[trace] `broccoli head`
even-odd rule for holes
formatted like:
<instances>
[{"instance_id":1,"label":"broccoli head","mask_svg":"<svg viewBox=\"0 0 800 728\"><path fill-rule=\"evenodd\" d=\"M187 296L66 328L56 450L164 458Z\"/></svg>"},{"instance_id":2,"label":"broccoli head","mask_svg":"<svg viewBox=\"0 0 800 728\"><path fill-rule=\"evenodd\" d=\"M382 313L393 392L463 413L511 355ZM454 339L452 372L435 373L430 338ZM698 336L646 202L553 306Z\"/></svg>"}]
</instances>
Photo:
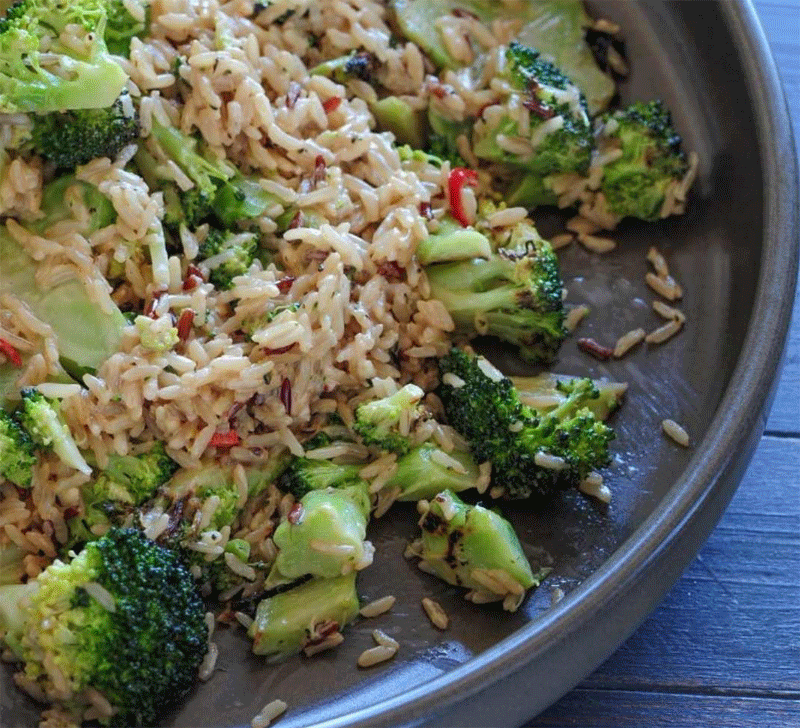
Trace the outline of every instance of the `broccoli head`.
<instances>
[{"instance_id":1,"label":"broccoli head","mask_svg":"<svg viewBox=\"0 0 800 728\"><path fill-rule=\"evenodd\" d=\"M422 412L420 402L425 392L414 384L407 384L392 395L360 404L356 410L353 428L365 444L400 454L405 454L411 449L412 443L407 435L402 432L404 421L408 427L419 418Z\"/></svg>"},{"instance_id":2,"label":"broccoli head","mask_svg":"<svg viewBox=\"0 0 800 728\"><path fill-rule=\"evenodd\" d=\"M92 472L79 450L67 426L62 420L59 414L58 405L50 401L34 388L26 388L21 391L22 403L21 408L18 414L19 421L34 443L42 447L50 447L65 464L88 475Z\"/></svg>"},{"instance_id":3,"label":"broccoli head","mask_svg":"<svg viewBox=\"0 0 800 728\"><path fill-rule=\"evenodd\" d=\"M542 414L522 405L512 383L486 361L456 348L440 361L442 383L439 392L449 424L469 442L474 456L479 462L491 460L493 485L504 487L506 497L515 499L548 496L560 489L577 485L591 472L608 464L610 460L608 446L615 433L594 415L587 405L599 397L598 389L590 379L578 379L557 384L565 398L556 408Z\"/></svg>"},{"instance_id":4,"label":"broccoli head","mask_svg":"<svg viewBox=\"0 0 800 728\"><path fill-rule=\"evenodd\" d=\"M37 460L34 443L27 433L13 417L4 410L0 408L0 475L9 481L20 487L26 488L30 487L32 476L32 470Z\"/></svg>"},{"instance_id":5,"label":"broccoli head","mask_svg":"<svg viewBox=\"0 0 800 728\"><path fill-rule=\"evenodd\" d=\"M659 219L667 188L682 179L688 168L686 158L681 149L681 139L672 126L670 114L663 102L657 100L645 103L638 101L625 109L604 115L598 122L596 138L599 155L618 148L623 154L615 160L604 165L601 186L609 210L620 217L633 217L650 221Z\"/></svg>"},{"instance_id":6,"label":"broccoli head","mask_svg":"<svg viewBox=\"0 0 800 728\"><path fill-rule=\"evenodd\" d=\"M439 300L448 310L460 334L470 337L480 334L488 334L518 346L521 354L526 360L537 363L548 363L554 359L565 336L561 281L557 259L549 243L542 239L532 224L523 222L515 228L509 241L509 248L499 250L488 258L432 265L426 268L432 298Z\"/></svg>"},{"instance_id":7,"label":"broccoli head","mask_svg":"<svg viewBox=\"0 0 800 728\"><path fill-rule=\"evenodd\" d=\"M176 554L152 542L135 529L113 529L101 539L87 545L69 564L57 560L35 579L27 595L28 607L16 615L23 623L4 625L23 664L24 674L48 693L54 682L53 674L57 670L74 694L94 687L118 710L108 721L115 726L155 726L165 707L175 704L191 689L208 646L204 606L193 579Z\"/></svg>"},{"instance_id":8,"label":"broccoli head","mask_svg":"<svg viewBox=\"0 0 800 728\"><path fill-rule=\"evenodd\" d=\"M278 479L278 487L283 491L292 494L298 500L311 491L321 490L331 487L336 488L363 483L358 474L362 466L338 464L328 460L294 457Z\"/></svg>"},{"instance_id":9,"label":"broccoli head","mask_svg":"<svg viewBox=\"0 0 800 728\"><path fill-rule=\"evenodd\" d=\"M506 50L503 75L512 88L510 96L500 104L487 109L475 125L473 135L473 151L478 158L522 168L541 177L568 172L585 173L589 166L592 147L592 132L586 110L586 102L580 90L557 68L542 58L538 52L513 41ZM517 113L511 110L522 107L529 112L529 129L521 129ZM499 142L503 137L521 150L513 151Z\"/></svg>"},{"instance_id":10,"label":"broccoli head","mask_svg":"<svg viewBox=\"0 0 800 728\"><path fill-rule=\"evenodd\" d=\"M58 111L110 107L119 96L127 81L127 75L110 55L104 37L108 17L106 0L83 0L79 3L71 3L64 0L20 0L9 8L0 23L0 113L32 112L43 113ZM81 42L68 43L61 40L68 25L77 28Z\"/></svg>"},{"instance_id":11,"label":"broccoli head","mask_svg":"<svg viewBox=\"0 0 800 728\"><path fill-rule=\"evenodd\" d=\"M54 163L59 168L73 168L100 157L114 158L124 147L138 138L140 129L138 115L130 99L118 98L109 108L95 109L83 109L33 116L32 139L32 148L35 153Z\"/></svg>"},{"instance_id":12,"label":"broccoli head","mask_svg":"<svg viewBox=\"0 0 800 728\"><path fill-rule=\"evenodd\" d=\"M173 476L180 466L170 458L162 442L156 442L148 451L137 455L110 455L107 466L103 470L103 475L111 481L124 489L129 496L125 499L138 506L154 496L157 490Z\"/></svg>"},{"instance_id":13,"label":"broccoli head","mask_svg":"<svg viewBox=\"0 0 800 728\"><path fill-rule=\"evenodd\" d=\"M257 247L257 240L255 235L251 233L236 233L211 229L198 251L198 257L202 262L212 258L212 264L205 263L210 268L208 280L221 290L229 290L233 285L233 278L246 274L254 260Z\"/></svg>"}]
</instances>

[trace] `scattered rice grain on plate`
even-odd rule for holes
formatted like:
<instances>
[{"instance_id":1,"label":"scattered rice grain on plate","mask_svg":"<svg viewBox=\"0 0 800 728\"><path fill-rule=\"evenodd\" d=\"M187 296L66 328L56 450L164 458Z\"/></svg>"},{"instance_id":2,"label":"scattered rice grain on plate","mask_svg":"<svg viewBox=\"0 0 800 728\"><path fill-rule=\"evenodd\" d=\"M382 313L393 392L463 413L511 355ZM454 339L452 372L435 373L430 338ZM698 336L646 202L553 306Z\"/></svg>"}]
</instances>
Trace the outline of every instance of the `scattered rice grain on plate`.
<instances>
[{"instance_id":1,"label":"scattered rice grain on plate","mask_svg":"<svg viewBox=\"0 0 800 728\"><path fill-rule=\"evenodd\" d=\"M570 309L566 316L564 325L567 331L573 332L581 322L590 312L590 308L585 305L579 305Z\"/></svg>"},{"instance_id":2,"label":"scattered rice grain on plate","mask_svg":"<svg viewBox=\"0 0 800 728\"><path fill-rule=\"evenodd\" d=\"M579 483L579 490L585 494L595 498L604 503L610 503L612 498L612 492L605 483L603 477L598 473L591 473Z\"/></svg>"},{"instance_id":3,"label":"scattered rice grain on plate","mask_svg":"<svg viewBox=\"0 0 800 728\"><path fill-rule=\"evenodd\" d=\"M690 439L687 431L680 425L672 419L664 419L662 422L662 428L665 434L678 444L684 447L688 447L690 443Z\"/></svg>"},{"instance_id":4,"label":"scattered rice grain on plate","mask_svg":"<svg viewBox=\"0 0 800 728\"><path fill-rule=\"evenodd\" d=\"M387 595L373 601L362 607L359 613L366 618L373 618L385 613L393 607L396 601L395 597L391 595Z\"/></svg>"},{"instance_id":5,"label":"scattered rice grain on plate","mask_svg":"<svg viewBox=\"0 0 800 728\"><path fill-rule=\"evenodd\" d=\"M439 603L425 596L421 602L423 608L431 623L437 628L441 630L446 630L449 626L449 617L445 611Z\"/></svg>"},{"instance_id":6,"label":"scattered rice grain on plate","mask_svg":"<svg viewBox=\"0 0 800 728\"><path fill-rule=\"evenodd\" d=\"M662 300L655 299L652 303L653 310L667 320L677 320L683 322L686 320L685 314L680 310L666 304Z\"/></svg>"},{"instance_id":7,"label":"scattered rice grain on plate","mask_svg":"<svg viewBox=\"0 0 800 728\"><path fill-rule=\"evenodd\" d=\"M579 234L578 239L581 244L589 250L596 253L601 254L607 253L613 251L616 247L616 243L613 239L601 236L590 234Z\"/></svg>"},{"instance_id":8,"label":"scattered rice grain on plate","mask_svg":"<svg viewBox=\"0 0 800 728\"><path fill-rule=\"evenodd\" d=\"M646 343L657 344L663 343L671 338L680 331L683 325L683 322L678 320L672 320L652 331L645 338Z\"/></svg>"},{"instance_id":9,"label":"scattered rice grain on plate","mask_svg":"<svg viewBox=\"0 0 800 728\"><path fill-rule=\"evenodd\" d=\"M646 282L655 292L668 300L673 301L680 299L684 295L681 286L670 276L662 278L649 271L645 277Z\"/></svg>"},{"instance_id":10,"label":"scattered rice grain on plate","mask_svg":"<svg viewBox=\"0 0 800 728\"><path fill-rule=\"evenodd\" d=\"M275 699L266 705L262 709L251 721L251 728L267 728L272 722L286 711L288 706L287 703L279 699Z\"/></svg>"},{"instance_id":11,"label":"scattered rice grain on plate","mask_svg":"<svg viewBox=\"0 0 800 728\"><path fill-rule=\"evenodd\" d=\"M613 352L614 358L621 358L635 346L642 342L646 336L646 332L641 327L628 332L619 338L616 343Z\"/></svg>"}]
</instances>

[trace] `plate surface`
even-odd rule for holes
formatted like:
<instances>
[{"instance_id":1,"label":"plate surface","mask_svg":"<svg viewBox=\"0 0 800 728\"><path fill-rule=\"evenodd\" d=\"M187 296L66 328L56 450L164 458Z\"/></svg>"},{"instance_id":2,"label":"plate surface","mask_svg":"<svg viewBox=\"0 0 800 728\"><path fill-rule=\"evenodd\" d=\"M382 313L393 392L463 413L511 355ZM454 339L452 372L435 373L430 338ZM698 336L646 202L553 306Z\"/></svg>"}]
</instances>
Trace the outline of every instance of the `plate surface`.
<instances>
[{"instance_id":1,"label":"plate surface","mask_svg":"<svg viewBox=\"0 0 800 728\"><path fill-rule=\"evenodd\" d=\"M268 701L280 697L291 706L279 726L513 725L543 709L591 671L627 637L659 601L705 538L730 498L761 432L788 322L797 256L796 181L786 109L754 14L749 5L698 0L692 2L590 3L592 14L621 23L633 72L621 90L623 100L665 98L688 148L700 152L700 174L686 215L655 225L624 224L615 235L619 249L599 259L573 246L561 256L570 303L589 303L593 312L579 332L607 343L639 325L648 331L661 323L649 306L654 296L644 284L647 248L655 244L686 291L681 307L688 319L684 332L663 346L644 346L620 362L599 365L567 342L556 370L567 374L604 376L631 384L626 403L616 418L615 461L605 474L615 497L607 508L571 492L536 514L519 505L507 508L533 562L552 559L553 573L515 615L465 602L460 593L418 570L401 556L416 527L413 508L397 508L372 527L377 562L360 576L360 591L367 600L391 593L399 600L390 614L350 627L346 642L334 653L269 665L250 655L242 631L217 632L221 651L216 672L167 723L177 727L243 726ZM0 723L7 727L36 725L38 709L11 687L5 671L0 700ZM356 656L372 643L370 631L378 626L402 643L397 659L364 672L355 667ZM422 596L437 598L451 616L451 628L443 633L433 629L419 607ZM660 421L668 416L685 425L692 438L692 449L680 449L660 434ZM523 373L504 352L485 352L507 371ZM558 585L568 596L551 608L551 589ZM542 219L543 232L556 231L561 220Z\"/></svg>"}]
</instances>

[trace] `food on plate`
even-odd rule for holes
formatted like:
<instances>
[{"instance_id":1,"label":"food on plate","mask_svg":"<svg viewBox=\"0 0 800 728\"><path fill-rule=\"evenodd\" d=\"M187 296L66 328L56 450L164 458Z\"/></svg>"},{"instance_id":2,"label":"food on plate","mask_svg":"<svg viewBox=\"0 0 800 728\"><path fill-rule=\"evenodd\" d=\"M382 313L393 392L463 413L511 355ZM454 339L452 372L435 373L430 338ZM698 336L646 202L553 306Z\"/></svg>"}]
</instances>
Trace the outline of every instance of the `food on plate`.
<instances>
[{"instance_id":1,"label":"food on plate","mask_svg":"<svg viewBox=\"0 0 800 728\"><path fill-rule=\"evenodd\" d=\"M696 155L684 155L665 104L655 99L615 107L616 80L626 69L618 27L592 19L577 0L486 2L482 0L276 0L267 3L182 0L20 0L0 22L0 398L0 634L19 686L48 707L41 725L154 725L200 681L213 677L218 651L212 635L217 623L247 630L254 654L274 659L336 648L353 620L383 613L395 602L390 594L359 613L358 578L374 562L369 523L400 503L417 503L422 534L408 546L421 569L458 588L475 604L494 602L514 612L548 572L531 566L502 508L506 500L524 500L530 509L570 488L607 502L611 492L600 473L612 460L613 420L627 385L549 372L511 380L482 355L487 340L503 343L529 364L558 368L560 348L590 309L568 303L557 250L576 239L591 252L608 252L616 243L604 235L627 217L649 222L682 212L698 165ZM668 321L650 333L634 329L610 347L584 337L578 348L602 360L669 339L686 323L682 311L657 300L653 309ZM651 248L648 285L672 303L683 295L663 256ZM543 206L573 210L565 231L546 240L531 214ZM378 630L357 665L369 668L396 656L400 643ZM430 598L422 605L435 627L446 630L452 619ZM287 707L278 700L253 720L263 725ZM679 444L689 442L685 431L664 427Z\"/></svg>"}]
</instances>

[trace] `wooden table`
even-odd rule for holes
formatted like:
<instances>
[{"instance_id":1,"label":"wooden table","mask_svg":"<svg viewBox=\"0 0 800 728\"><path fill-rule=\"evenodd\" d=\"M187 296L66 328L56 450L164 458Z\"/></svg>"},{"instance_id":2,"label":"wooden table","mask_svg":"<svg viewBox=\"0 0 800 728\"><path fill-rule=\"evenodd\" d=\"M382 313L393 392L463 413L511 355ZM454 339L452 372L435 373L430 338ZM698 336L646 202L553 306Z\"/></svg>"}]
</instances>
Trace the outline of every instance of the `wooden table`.
<instances>
[{"instance_id":1,"label":"wooden table","mask_svg":"<svg viewBox=\"0 0 800 728\"><path fill-rule=\"evenodd\" d=\"M800 290L799 286L782 377L765 432L748 471L722 521L660 607L628 641L588 679L531 723L530 728L556 727L661 728L790 728L800 726ZM780 71L791 110L796 138L800 145L800 0L756 0L756 5Z\"/></svg>"}]
</instances>

